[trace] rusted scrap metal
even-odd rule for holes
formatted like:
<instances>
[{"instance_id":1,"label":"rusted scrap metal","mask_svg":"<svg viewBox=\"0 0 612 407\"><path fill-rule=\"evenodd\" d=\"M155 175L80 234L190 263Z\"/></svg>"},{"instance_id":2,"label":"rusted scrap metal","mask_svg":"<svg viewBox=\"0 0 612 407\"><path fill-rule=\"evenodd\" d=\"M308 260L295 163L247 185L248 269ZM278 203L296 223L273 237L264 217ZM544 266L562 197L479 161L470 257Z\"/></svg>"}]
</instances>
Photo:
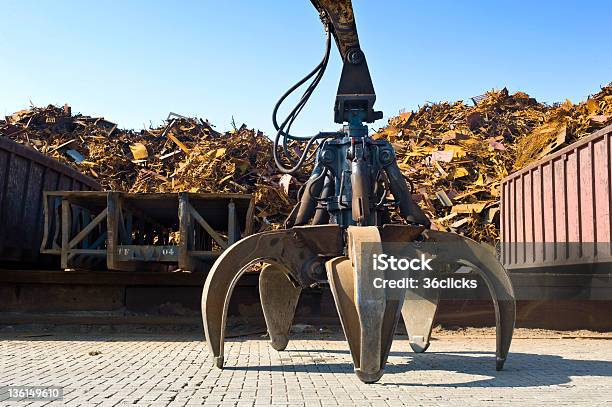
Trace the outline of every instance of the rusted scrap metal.
<instances>
[{"instance_id":1,"label":"rusted scrap metal","mask_svg":"<svg viewBox=\"0 0 612 407\"><path fill-rule=\"evenodd\" d=\"M499 239L499 182L511 173L597 130L612 122L612 86L606 86L582 103L575 105L568 101L560 105L550 106L538 102L523 92L511 94L506 90L492 91L473 99L473 106L462 102L427 104L415 112L403 113L389 120L389 124L375 133L375 138L386 138L394 145L403 174L420 188L413 193L438 230L457 232L479 241L494 243Z\"/></svg>"},{"instance_id":2,"label":"rusted scrap metal","mask_svg":"<svg viewBox=\"0 0 612 407\"><path fill-rule=\"evenodd\" d=\"M529 132L540 123L547 108L522 93L511 95L506 90L490 92L480 98L474 107L462 102L430 104L424 106L416 112L404 113L390 120L388 126L380 130L375 136L387 138L394 145L403 174L420 188L413 194L419 194L420 203L438 230L462 233L479 241L494 242L498 235L495 225L481 223L481 218L488 209L497 205L499 180L507 175L507 168L512 164L508 146L519 136ZM474 204L468 208L463 204Z\"/></svg>"},{"instance_id":3,"label":"rusted scrap metal","mask_svg":"<svg viewBox=\"0 0 612 407\"><path fill-rule=\"evenodd\" d=\"M105 268L111 270L132 271L136 269L206 271L221 252L241 238L252 234L252 221L253 203L250 195L239 194L183 193L157 193L143 194L112 192L53 191L44 193L44 234L40 252L61 256L61 267L65 269L80 268Z\"/></svg>"},{"instance_id":4,"label":"rusted scrap metal","mask_svg":"<svg viewBox=\"0 0 612 407\"><path fill-rule=\"evenodd\" d=\"M103 118L71 114L71 109L49 106L42 108L35 107L20 111L6 118L4 126L0 125L0 133L74 167L86 174L98 179L104 189L128 192L135 188L134 184L141 170L151 170L166 178L175 170L175 160L163 160L159 158L176 149L177 144L188 144L206 137L215 137L219 135L210 125L197 119L175 118L170 122L160 127L137 131L119 129L117 125ZM75 151L84 160L76 160L70 157L69 151Z\"/></svg>"},{"instance_id":5,"label":"rusted scrap metal","mask_svg":"<svg viewBox=\"0 0 612 407\"><path fill-rule=\"evenodd\" d=\"M524 93L509 94L507 90L489 92L478 99L474 106L462 102L427 104L415 112L407 112L391 119L388 125L377 132L375 138L385 137L394 145L403 175L420 188L411 192L438 230L458 232L479 241L494 242L499 239L499 181L512 172L612 122L612 86L607 86L581 104L567 103L550 106L538 102ZM297 200L297 193L305 178L299 175L290 179L282 178L272 166L271 141L261 133L242 126L228 133L217 132L209 122L172 113L162 126L139 131L124 130L104 119L72 114L69 106L59 107L49 106L20 111L0 121L0 134L32 147L45 154L70 165L98 180L104 189L134 192L220 192L253 194L256 202L256 230L279 229Z\"/></svg>"},{"instance_id":6,"label":"rusted scrap metal","mask_svg":"<svg viewBox=\"0 0 612 407\"><path fill-rule=\"evenodd\" d=\"M244 125L230 132L220 133L208 122L198 118L189 118L171 112L163 126L138 131L125 130L104 119L80 115L73 115L69 107L48 106L44 108L35 107L15 113L0 122L0 134L33 148L55 159L65 163L98 180L105 190L128 192L192 192L253 194L256 202L254 215L256 219L256 230L279 228L295 202L295 196L301 184L296 180L287 184L288 180L282 180L285 187L281 187L281 176L275 173L271 156L272 143L261 132L249 129Z\"/></svg>"},{"instance_id":7,"label":"rusted scrap metal","mask_svg":"<svg viewBox=\"0 0 612 407\"><path fill-rule=\"evenodd\" d=\"M531 163L572 143L612 123L612 82L596 94L591 96L584 102L577 104L573 104L568 100L547 111L546 117L542 124L529 134L519 139L515 148L516 154L512 170L520 170Z\"/></svg>"}]
</instances>

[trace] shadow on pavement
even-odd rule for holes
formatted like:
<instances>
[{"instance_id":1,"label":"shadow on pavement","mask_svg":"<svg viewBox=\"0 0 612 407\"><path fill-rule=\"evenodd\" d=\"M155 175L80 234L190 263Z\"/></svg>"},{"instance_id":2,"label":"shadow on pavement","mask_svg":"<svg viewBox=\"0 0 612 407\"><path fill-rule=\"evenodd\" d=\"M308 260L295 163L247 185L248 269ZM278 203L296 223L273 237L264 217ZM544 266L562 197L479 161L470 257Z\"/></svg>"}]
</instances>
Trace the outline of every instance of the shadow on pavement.
<instances>
[{"instance_id":1,"label":"shadow on pavement","mask_svg":"<svg viewBox=\"0 0 612 407\"><path fill-rule=\"evenodd\" d=\"M504 370L499 372L495 370L495 358L493 352L465 351L467 352L429 352L422 354L407 352L390 352L395 362L388 364L380 384L387 386L463 387L535 387L566 384L572 381L571 377L582 376L591 376L612 377L612 362L606 361L581 360L567 359L560 356L510 352ZM324 357L328 353L349 354L348 350L301 350L290 349L288 353L312 352L322 354L318 361L316 356L311 364L293 364L255 367L251 366L228 366L223 369L230 370L254 370L266 372L276 372L281 371L315 373L353 373L353 366L349 363L333 363L333 357ZM403 373L427 371L433 370L480 376L479 380L454 382L452 375L448 375L444 383L431 383L399 381L397 374ZM398 364L397 357L403 358L404 362Z\"/></svg>"}]
</instances>

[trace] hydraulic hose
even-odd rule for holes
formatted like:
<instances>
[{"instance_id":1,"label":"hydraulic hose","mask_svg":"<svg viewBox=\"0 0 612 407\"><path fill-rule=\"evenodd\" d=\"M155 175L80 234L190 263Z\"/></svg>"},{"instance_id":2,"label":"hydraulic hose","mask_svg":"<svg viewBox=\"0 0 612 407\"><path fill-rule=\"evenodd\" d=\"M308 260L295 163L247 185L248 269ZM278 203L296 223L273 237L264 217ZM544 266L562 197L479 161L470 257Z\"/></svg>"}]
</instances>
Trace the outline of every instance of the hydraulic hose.
<instances>
[{"instance_id":1,"label":"hydraulic hose","mask_svg":"<svg viewBox=\"0 0 612 407\"><path fill-rule=\"evenodd\" d=\"M317 150L309 154L314 143L318 140L337 136L337 133L320 133L314 136L306 137L291 136L289 132L292 125L304 107L321 80L328 64L331 47L331 27L326 26L326 44L324 56L317 66L309 73L305 77L301 79L281 96L274 108L272 116L273 125L277 131L274 141L273 153L274 161L280 172L288 174L295 173L305 162L313 157ZM298 102L280 125L277 120L278 110L287 97L313 77L315 77L306 89ZM305 147L298 158L294 159L291 155L287 147L287 140L292 140L306 143ZM286 157L290 162L292 166L288 167L284 165L280 160L278 149L282 137L282 149Z\"/></svg>"}]
</instances>

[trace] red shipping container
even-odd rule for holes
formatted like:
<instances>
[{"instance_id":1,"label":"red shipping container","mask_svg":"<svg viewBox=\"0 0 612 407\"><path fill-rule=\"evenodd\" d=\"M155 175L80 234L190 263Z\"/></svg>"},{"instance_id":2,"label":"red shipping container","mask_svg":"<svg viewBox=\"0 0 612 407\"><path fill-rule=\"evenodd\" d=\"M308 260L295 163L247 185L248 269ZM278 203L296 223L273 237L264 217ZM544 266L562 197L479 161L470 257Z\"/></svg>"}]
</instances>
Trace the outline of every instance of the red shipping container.
<instances>
[{"instance_id":1,"label":"red shipping container","mask_svg":"<svg viewBox=\"0 0 612 407\"><path fill-rule=\"evenodd\" d=\"M601 265L612 261L611 241L612 219L612 148L611 144L612 126L608 126L582 139L503 179L501 183L501 261L508 270L530 268L555 267L556 271L563 271L560 267L587 265Z\"/></svg>"}]
</instances>

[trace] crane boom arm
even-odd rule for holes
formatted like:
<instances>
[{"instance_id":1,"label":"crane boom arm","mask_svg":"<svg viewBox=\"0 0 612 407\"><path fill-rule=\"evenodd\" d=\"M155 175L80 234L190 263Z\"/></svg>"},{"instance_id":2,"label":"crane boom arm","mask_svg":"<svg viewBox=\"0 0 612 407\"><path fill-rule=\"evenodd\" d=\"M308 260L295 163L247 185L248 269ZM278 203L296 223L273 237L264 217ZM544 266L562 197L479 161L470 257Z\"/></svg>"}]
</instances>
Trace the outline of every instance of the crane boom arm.
<instances>
[{"instance_id":1,"label":"crane boom arm","mask_svg":"<svg viewBox=\"0 0 612 407\"><path fill-rule=\"evenodd\" d=\"M360 48L352 4L351 0L311 0L311 1L321 16L323 20L332 25L334 38L343 60L347 57L349 50Z\"/></svg>"},{"instance_id":2,"label":"crane boom arm","mask_svg":"<svg viewBox=\"0 0 612 407\"><path fill-rule=\"evenodd\" d=\"M376 97L370 74L364 53L361 49L359 42L353 9L351 0L310 0L319 13L324 23L331 26L331 30L343 61L343 68L337 93L335 108L335 122L339 123L348 122L357 114L361 115L361 120L370 123L382 117L382 112L373 111L373 107Z\"/></svg>"}]
</instances>

